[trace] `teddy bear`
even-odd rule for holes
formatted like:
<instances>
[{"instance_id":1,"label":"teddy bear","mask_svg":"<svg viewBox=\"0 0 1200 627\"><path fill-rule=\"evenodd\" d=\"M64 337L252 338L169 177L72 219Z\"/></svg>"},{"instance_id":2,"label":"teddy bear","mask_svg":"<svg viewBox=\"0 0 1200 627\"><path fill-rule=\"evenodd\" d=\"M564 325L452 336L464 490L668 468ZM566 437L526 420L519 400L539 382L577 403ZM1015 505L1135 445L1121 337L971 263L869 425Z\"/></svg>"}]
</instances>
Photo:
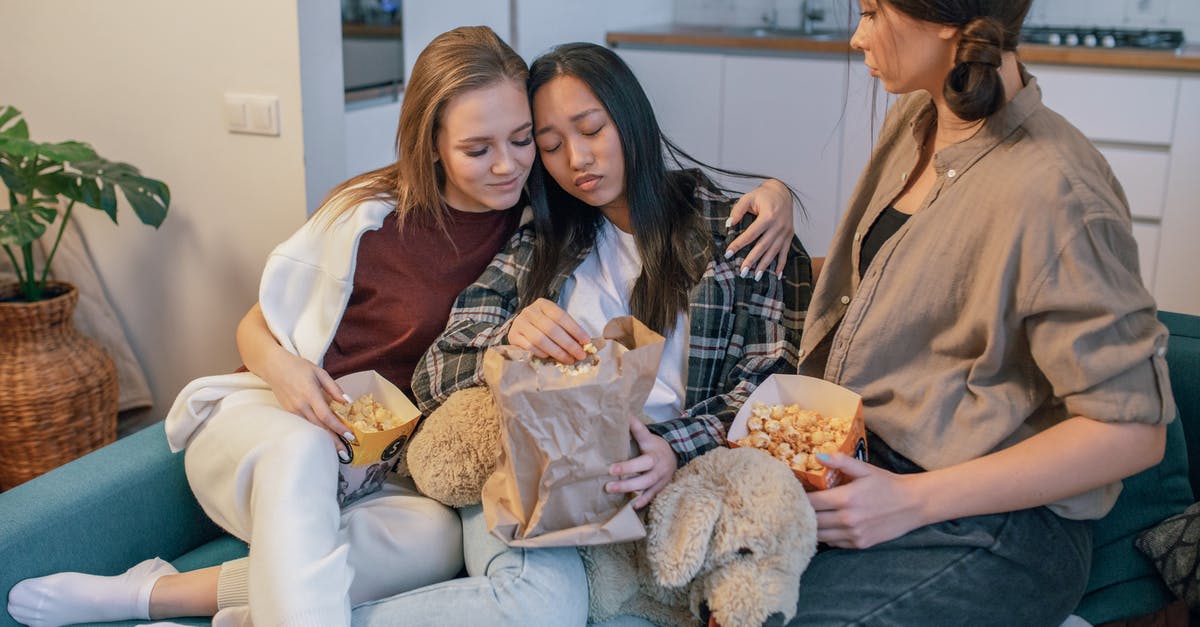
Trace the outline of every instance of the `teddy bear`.
<instances>
[{"instance_id":1,"label":"teddy bear","mask_svg":"<svg viewBox=\"0 0 1200 627\"><path fill-rule=\"evenodd\" d=\"M721 626L761 625L771 614L779 613L789 620L795 613L800 576L816 551L816 517L801 485L788 466L760 450L718 448L692 460L676 472L672 480L650 503L646 538L639 541L579 548L589 580L589 618L596 623L629 613L660 625L696 625L706 607ZM454 508L479 502L484 482L495 468L500 452L500 417L488 388L480 387L457 391L425 419L408 446L407 467L419 491Z\"/></svg>"}]
</instances>

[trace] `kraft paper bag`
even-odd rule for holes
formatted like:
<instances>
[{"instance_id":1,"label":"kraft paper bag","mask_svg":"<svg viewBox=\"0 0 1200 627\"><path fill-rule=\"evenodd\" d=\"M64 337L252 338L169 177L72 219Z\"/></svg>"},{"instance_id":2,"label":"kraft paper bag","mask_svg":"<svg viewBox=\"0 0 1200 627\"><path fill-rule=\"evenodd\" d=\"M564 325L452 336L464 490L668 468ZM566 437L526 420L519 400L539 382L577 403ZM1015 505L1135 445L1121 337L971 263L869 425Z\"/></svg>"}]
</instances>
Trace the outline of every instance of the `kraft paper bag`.
<instances>
[{"instance_id":1,"label":"kraft paper bag","mask_svg":"<svg viewBox=\"0 0 1200 627\"><path fill-rule=\"evenodd\" d=\"M354 399L370 393L375 401L393 414L400 423L397 427L379 431L364 431L347 424L347 429L355 435L355 441L347 441L339 435L351 458L340 463L337 497L339 504L344 506L381 489L387 475L396 464L398 455L415 429L421 416L419 410L404 393L374 370L349 374L335 380L344 392Z\"/></svg>"},{"instance_id":2,"label":"kraft paper bag","mask_svg":"<svg viewBox=\"0 0 1200 627\"><path fill-rule=\"evenodd\" d=\"M629 415L643 417L643 407L654 385L665 339L632 317L613 318L605 327L603 337L592 340L598 351L573 368L534 358L528 351L512 346L492 347L484 356L484 377L498 404L501 423L501 455L495 472L485 483L481 501L490 532L511 546L528 547L575 546L622 542L643 538L646 532L628 494L605 493L603 485L615 479L609 473L610 465L637 455L629 430Z\"/></svg>"}]
</instances>

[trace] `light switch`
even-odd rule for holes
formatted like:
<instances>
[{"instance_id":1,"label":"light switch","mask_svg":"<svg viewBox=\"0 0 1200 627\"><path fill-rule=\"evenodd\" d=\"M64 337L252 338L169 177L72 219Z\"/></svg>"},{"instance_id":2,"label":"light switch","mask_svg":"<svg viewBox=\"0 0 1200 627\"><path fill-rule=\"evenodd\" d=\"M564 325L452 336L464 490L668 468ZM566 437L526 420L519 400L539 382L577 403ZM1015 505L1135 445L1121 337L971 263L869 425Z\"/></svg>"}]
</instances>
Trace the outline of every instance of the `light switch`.
<instances>
[{"instance_id":1,"label":"light switch","mask_svg":"<svg viewBox=\"0 0 1200 627\"><path fill-rule=\"evenodd\" d=\"M280 132L278 112L278 97L273 95L262 95L226 93L225 98L225 106L227 129L231 132L278 136Z\"/></svg>"}]
</instances>

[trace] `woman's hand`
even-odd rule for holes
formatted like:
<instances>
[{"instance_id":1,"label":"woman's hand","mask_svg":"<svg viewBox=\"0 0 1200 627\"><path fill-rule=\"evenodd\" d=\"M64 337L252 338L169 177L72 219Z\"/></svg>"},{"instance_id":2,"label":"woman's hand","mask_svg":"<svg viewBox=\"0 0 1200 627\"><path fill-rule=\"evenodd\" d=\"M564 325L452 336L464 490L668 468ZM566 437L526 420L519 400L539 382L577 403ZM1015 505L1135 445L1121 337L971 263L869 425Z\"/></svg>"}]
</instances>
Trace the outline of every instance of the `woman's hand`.
<instances>
[{"instance_id":1,"label":"woman's hand","mask_svg":"<svg viewBox=\"0 0 1200 627\"><path fill-rule=\"evenodd\" d=\"M757 216L753 223L727 247L726 256L730 257L739 250L752 243L753 247L746 257L741 268L743 277L753 270L757 279L770 270L771 264L775 263L776 273L781 274L788 254L791 239L794 235L793 214L793 199L789 190L781 181L769 179L740 198L732 208L727 225L731 226L740 222L747 212Z\"/></svg>"},{"instance_id":2,"label":"woman's hand","mask_svg":"<svg viewBox=\"0 0 1200 627\"><path fill-rule=\"evenodd\" d=\"M808 493L808 497L817 514L817 540L840 548L866 548L898 537L922 525L920 502L913 487L920 475L899 475L839 453L820 457L827 467L842 471L851 482L830 489Z\"/></svg>"},{"instance_id":3,"label":"woman's hand","mask_svg":"<svg viewBox=\"0 0 1200 627\"><path fill-rule=\"evenodd\" d=\"M514 318L508 333L508 342L515 346L528 350L537 357L554 359L561 363L570 364L586 358L587 354L582 347L591 340L590 336L568 313L553 302L544 298L540 298L524 309Z\"/></svg>"},{"instance_id":4,"label":"woman's hand","mask_svg":"<svg viewBox=\"0 0 1200 627\"><path fill-rule=\"evenodd\" d=\"M268 360L261 376L270 386L281 407L285 410L298 415L317 426L325 429L350 441L354 441L354 436L343 422L334 414L329 405L328 398L350 401L349 398L326 371L307 360L280 348ZM348 454L341 443L334 438L340 457L347 460Z\"/></svg>"},{"instance_id":5,"label":"woman's hand","mask_svg":"<svg viewBox=\"0 0 1200 627\"><path fill-rule=\"evenodd\" d=\"M635 417L630 417L630 430L641 452L640 456L611 465L610 474L618 478L629 474L634 476L610 482L604 487L608 493L626 492L641 492L633 501L634 509L640 509L648 504L671 480L677 465L675 454L668 443L662 438L650 432L644 424Z\"/></svg>"},{"instance_id":6,"label":"woman's hand","mask_svg":"<svg viewBox=\"0 0 1200 627\"><path fill-rule=\"evenodd\" d=\"M326 395L332 398L343 399L348 398L326 371L306 359L293 354L282 347L270 331L260 306L257 302L239 323L236 337L239 352L247 369L260 377L270 386L281 407L332 433L351 441L355 438L347 427L334 415L327 402ZM340 457L346 461L350 456L336 436L334 442Z\"/></svg>"}]
</instances>

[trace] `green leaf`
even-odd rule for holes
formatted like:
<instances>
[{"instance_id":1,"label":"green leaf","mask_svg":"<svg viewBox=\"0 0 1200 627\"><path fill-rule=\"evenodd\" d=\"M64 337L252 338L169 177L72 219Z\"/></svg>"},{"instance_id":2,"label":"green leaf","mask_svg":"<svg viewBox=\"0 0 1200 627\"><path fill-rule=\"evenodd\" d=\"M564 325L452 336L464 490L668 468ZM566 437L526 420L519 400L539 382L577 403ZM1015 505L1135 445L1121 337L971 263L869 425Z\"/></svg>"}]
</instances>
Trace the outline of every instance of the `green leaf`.
<instances>
[{"instance_id":1,"label":"green leaf","mask_svg":"<svg viewBox=\"0 0 1200 627\"><path fill-rule=\"evenodd\" d=\"M92 177L100 183L101 205L79 199L87 205L106 210L102 203L107 200L104 196L106 187L111 186L118 188L134 210L141 222L158 228L165 218L170 202L169 189L163 182L142 176L137 168L125 163L97 159L92 161L73 163L73 167L79 170L83 177ZM115 204L114 211L110 215L115 220Z\"/></svg>"},{"instance_id":2,"label":"green leaf","mask_svg":"<svg viewBox=\"0 0 1200 627\"><path fill-rule=\"evenodd\" d=\"M52 144L42 144L38 147L40 154L55 162L74 162L95 160L99 158L91 146L85 143L73 141L66 141Z\"/></svg>"},{"instance_id":3,"label":"green leaf","mask_svg":"<svg viewBox=\"0 0 1200 627\"><path fill-rule=\"evenodd\" d=\"M5 105L0 108L0 136L13 137L20 139L28 139L29 135L27 125L18 109L9 105Z\"/></svg>"},{"instance_id":4,"label":"green leaf","mask_svg":"<svg viewBox=\"0 0 1200 627\"><path fill-rule=\"evenodd\" d=\"M24 189L27 184L19 175L16 170L2 160L0 160L0 178L6 186L15 193L26 195L28 192Z\"/></svg>"},{"instance_id":5,"label":"green leaf","mask_svg":"<svg viewBox=\"0 0 1200 627\"><path fill-rule=\"evenodd\" d=\"M26 138L11 136L4 136L0 135L0 154L9 155L22 159L34 158L37 155L41 145Z\"/></svg>"},{"instance_id":6,"label":"green leaf","mask_svg":"<svg viewBox=\"0 0 1200 627\"><path fill-rule=\"evenodd\" d=\"M23 246L40 238L46 230L46 225L37 219L38 213L27 205L19 205L10 211L0 212L0 244L15 246Z\"/></svg>"}]
</instances>

